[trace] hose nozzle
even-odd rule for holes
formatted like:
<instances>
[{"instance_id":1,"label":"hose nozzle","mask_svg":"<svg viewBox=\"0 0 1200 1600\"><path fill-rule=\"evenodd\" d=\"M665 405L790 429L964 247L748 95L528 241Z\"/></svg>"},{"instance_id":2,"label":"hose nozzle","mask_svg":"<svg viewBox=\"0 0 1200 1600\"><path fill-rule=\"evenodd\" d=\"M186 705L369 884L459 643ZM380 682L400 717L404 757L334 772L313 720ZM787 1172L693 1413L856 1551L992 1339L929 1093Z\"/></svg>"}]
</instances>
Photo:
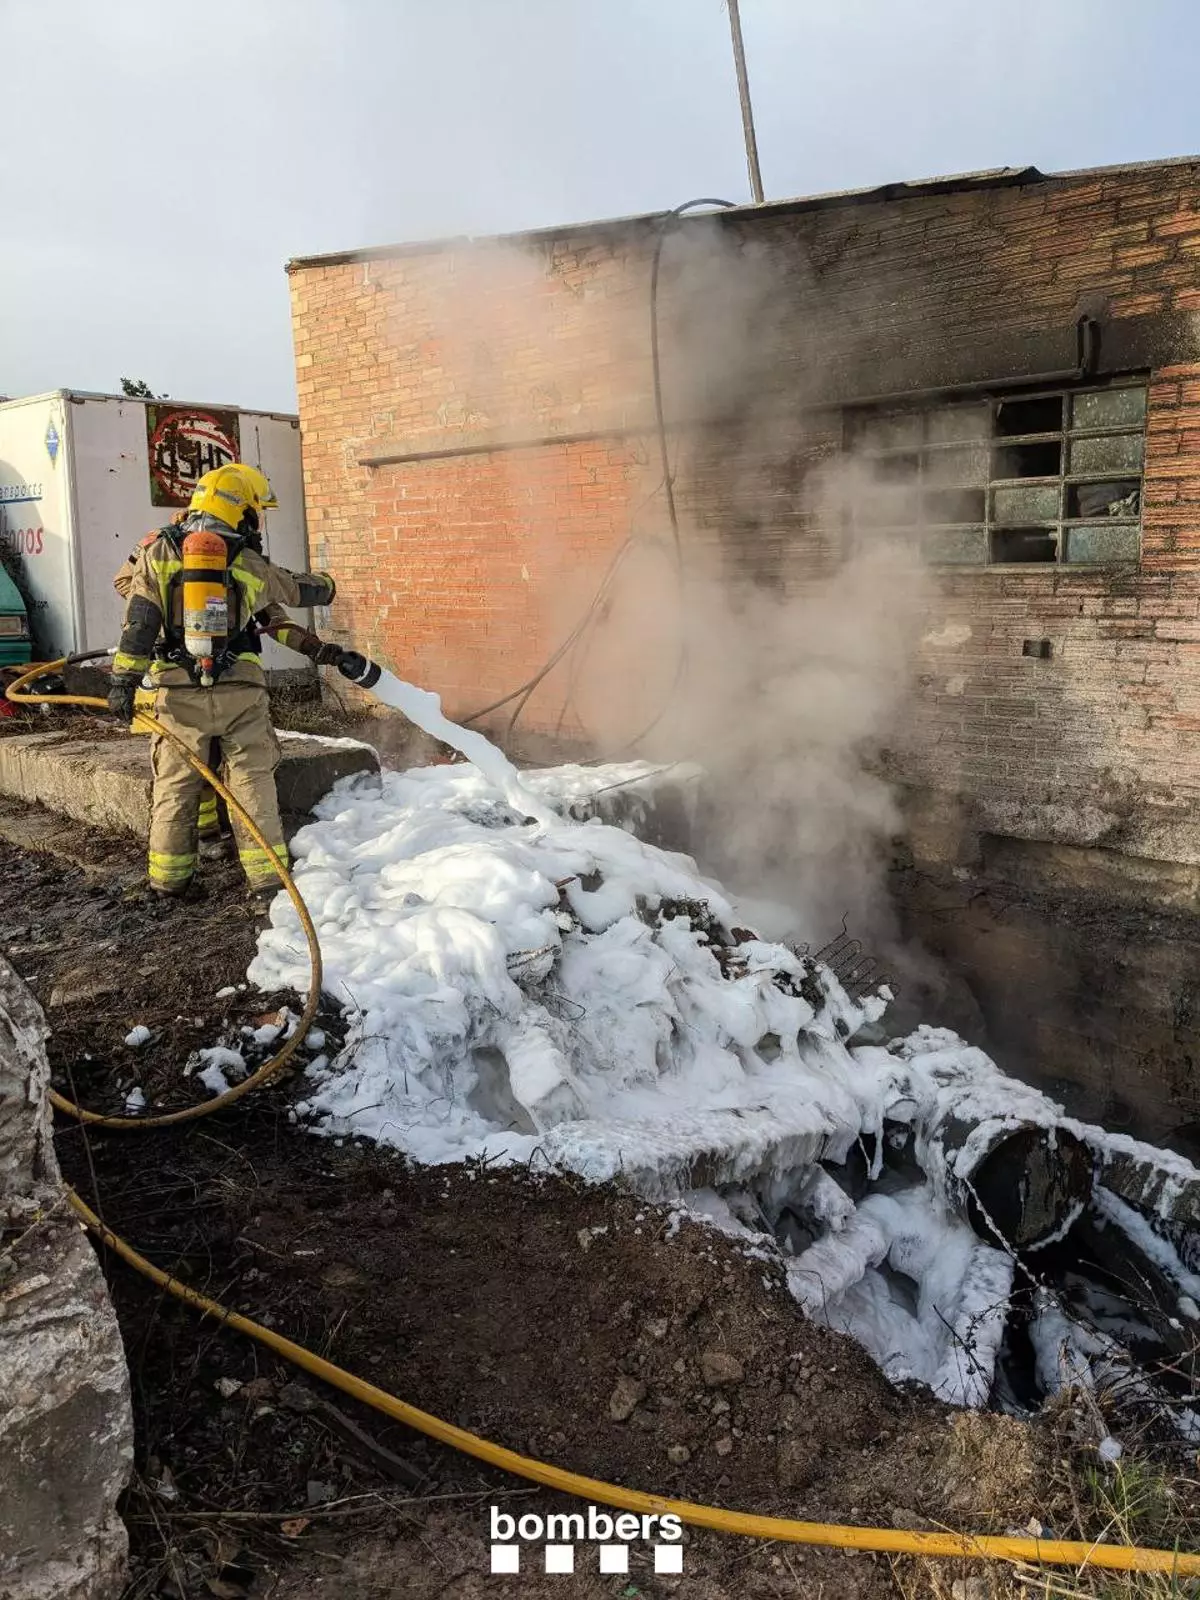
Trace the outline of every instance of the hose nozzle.
<instances>
[{"instance_id":1,"label":"hose nozzle","mask_svg":"<svg viewBox=\"0 0 1200 1600\"><path fill-rule=\"evenodd\" d=\"M343 651L337 666L338 672L350 682L363 689L372 689L379 680L382 670L380 666L356 651Z\"/></svg>"}]
</instances>

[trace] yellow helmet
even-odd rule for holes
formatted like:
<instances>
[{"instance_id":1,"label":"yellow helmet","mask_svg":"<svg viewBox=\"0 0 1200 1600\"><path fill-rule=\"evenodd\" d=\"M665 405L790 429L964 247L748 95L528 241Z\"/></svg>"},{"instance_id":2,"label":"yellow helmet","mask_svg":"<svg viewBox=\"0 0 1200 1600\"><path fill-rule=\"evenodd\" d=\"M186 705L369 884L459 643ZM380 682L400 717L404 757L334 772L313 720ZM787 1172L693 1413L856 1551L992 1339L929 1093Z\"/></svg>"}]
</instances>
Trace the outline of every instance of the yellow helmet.
<instances>
[{"instance_id":1,"label":"yellow helmet","mask_svg":"<svg viewBox=\"0 0 1200 1600\"><path fill-rule=\"evenodd\" d=\"M252 505L258 510L277 508L278 502L268 478L261 470L248 464L240 463L238 469L253 491Z\"/></svg>"},{"instance_id":2,"label":"yellow helmet","mask_svg":"<svg viewBox=\"0 0 1200 1600\"><path fill-rule=\"evenodd\" d=\"M198 481L189 504L189 512L200 512L212 515L236 532L246 512L251 510L257 520L263 510L276 507L278 503L267 476L258 469L245 463L234 463L208 471Z\"/></svg>"}]
</instances>

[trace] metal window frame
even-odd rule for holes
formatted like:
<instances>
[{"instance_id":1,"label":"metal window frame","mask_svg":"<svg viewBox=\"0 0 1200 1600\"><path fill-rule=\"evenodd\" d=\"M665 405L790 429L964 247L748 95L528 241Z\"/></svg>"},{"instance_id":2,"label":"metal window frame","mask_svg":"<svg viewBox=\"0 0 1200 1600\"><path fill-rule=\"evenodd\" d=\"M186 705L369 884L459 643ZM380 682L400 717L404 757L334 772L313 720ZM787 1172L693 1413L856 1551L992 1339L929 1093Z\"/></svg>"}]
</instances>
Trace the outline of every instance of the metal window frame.
<instances>
[{"instance_id":1,"label":"metal window frame","mask_svg":"<svg viewBox=\"0 0 1200 1600\"><path fill-rule=\"evenodd\" d=\"M1023 391L1007 384L960 399L921 397L906 407L897 397L888 397L888 404L853 405L843 408L843 451L874 463L914 456L917 463L912 485L923 504L929 463L945 453L976 448L987 452L986 477L982 484L937 484L937 488L983 491L984 518L929 525L925 522L865 527L850 515L852 534L858 544L867 536L981 531L986 555L981 562L960 562L931 559L929 564L962 571L1085 570L1096 567L1134 567L1141 562L1141 497L1144 493L1145 441L1149 407L1145 403L1139 423L1073 428L1073 401L1081 395L1136 388L1148 396L1149 373L1125 374L1109 382L1079 381L1044 386L1035 383ZM1109 518L1068 516L1071 488L1081 484L1129 481L1136 478L1139 491L1139 515ZM1136 469L1070 472L1071 445L1076 439L1136 436L1143 440L1141 465ZM1138 555L1093 562L1072 562L1065 559L1071 529L1098 525L1138 529ZM1026 523L998 522L993 513L995 490L1007 488L1058 487L1056 516ZM1017 446L1048 443L1059 445L1059 472L1031 477L1003 478L992 476L997 452ZM1060 402L1059 429L1019 435L999 434L996 426L1001 405L1054 398ZM994 535L1001 530L1047 532L1055 539L1055 558L1044 561L1007 561L994 559ZM864 448L858 435L863 424L884 416L902 418L907 414L921 420L921 438L891 445ZM987 406L989 432L976 438L929 439L931 419L948 411L980 409Z\"/></svg>"}]
</instances>

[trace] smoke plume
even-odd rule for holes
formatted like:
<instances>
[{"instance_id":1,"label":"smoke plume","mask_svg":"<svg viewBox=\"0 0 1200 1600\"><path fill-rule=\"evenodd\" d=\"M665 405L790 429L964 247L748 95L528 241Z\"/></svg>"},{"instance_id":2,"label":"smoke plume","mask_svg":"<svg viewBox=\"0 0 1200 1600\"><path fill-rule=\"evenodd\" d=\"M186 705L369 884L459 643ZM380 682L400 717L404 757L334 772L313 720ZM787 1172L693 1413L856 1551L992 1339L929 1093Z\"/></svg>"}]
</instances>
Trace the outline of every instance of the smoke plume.
<instances>
[{"instance_id":1,"label":"smoke plume","mask_svg":"<svg viewBox=\"0 0 1200 1600\"><path fill-rule=\"evenodd\" d=\"M480 585L499 554L523 575L528 630L545 658L586 615L587 627L522 711L524 729L570 737L596 755L629 754L703 766L706 862L740 892L791 906L793 932L820 943L848 920L856 936L887 940L893 932L884 881L889 840L902 826L894 792L881 773L881 752L894 746L904 724L925 594L911 483L881 481L873 466L843 451L840 413L822 408L821 283L801 253L778 254L701 220L664 239L658 309L663 407L678 518L670 520L654 410L648 335L649 250L585 261L548 243L529 249L474 245L459 259L434 264L421 292L426 324L405 329L435 348L443 429L486 430L497 441L640 421L646 423L615 476L612 450L568 452L567 470L594 474L597 534L576 539L535 455L514 449L489 457L488 494L502 497L511 526L480 562ZM523 388L511 381L516 369L534 376ZM503 737L507 712L489 726Z\"/></svg>"},{"instance_id":2,"label":"smoke plume","mask_svg":"<svg viewBox=\"0 0 1200 1600\"><path fill-rule=\"evenodd\" d=\"M761 247L734 244L710 224L671 241L671 272L663 271L662 360L665 413L684 424L671 430L671 467L677 487L678 544L665 512L660 466L652 450L645 476L651 494L621 588L608 603L574 693L574 705L600 751L619 752L645 728L637 752L656 759L694 761L705 769L702 840L706 863L742 894L790 906L792 932L820 944L848 921L854 934L887 944L896 935L885 883L890 841L903 827L893 786L882 775L882 756L901 742L930 580L921 558L913 484L842 449L841 416L820 407L823 375L797 326L797 300L809 302L811 323L819 323L820 290L809 271L792 260L786 271Z\"/></svg>"},{"instance_id":3,"label":"smoke plume","mask_svg":"<svg viewBox=\"0 0 1200 1600\"><path fill-rule=\"evenodd\" d=\"M705 770L700 843L706 864L741 894L792 907L791 932L820 944L846 921L857 936L888 941L894 933L884 878L891 839L903 829L895 794L882 772L882 756L901 739L928 580L920 562L905 542L879 539L818 575L784 588L732 581L696 563L678 588L665 551L642 559L641 581L629 583L598 630L574 700L600 751L625 754L628 739L652 723L637 751L654 760L695 762ZM810 485L806 503L819 518L842 514L863 494L878 492L866 469L849 460L831 465Z\"/></svg>"}]
</instances>

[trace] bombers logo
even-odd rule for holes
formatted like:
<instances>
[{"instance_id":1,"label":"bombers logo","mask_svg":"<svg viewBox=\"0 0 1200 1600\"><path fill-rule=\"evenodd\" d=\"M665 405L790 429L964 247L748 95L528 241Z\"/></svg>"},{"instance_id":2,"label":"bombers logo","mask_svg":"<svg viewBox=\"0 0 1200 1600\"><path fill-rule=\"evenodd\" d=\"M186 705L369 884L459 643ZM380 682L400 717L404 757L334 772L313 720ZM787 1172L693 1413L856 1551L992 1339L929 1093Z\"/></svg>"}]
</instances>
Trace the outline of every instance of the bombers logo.
<instances>
[{"instance_id":1,"label":"bombers logo","mask_svg":"<svg viewBox=\"0 0 1200 1600\"><path fill-rule=\"evenodd\" d=\"M532 1513L516 1516L492 1504L489 1509L490 1567L492 1574L518 1574L522 1572L522 1547L532 1545L532 1564L548 1573L572 1574L576 1572L576 1546L594 1552L582 1565L601 1574L628 1575L630 1543L648 1544L656 1574L680 1574L683 1570L682 1520L675 1514L636 1515L632 1513L614 1514L591 1504L583 1512L543 1515Z\"/></svg>"},{"instance_id":2,"label":"bombers logo","mask_svg":"<svg viewBox=\"0 0 1200 1600\"><path fill-rule=\"evenodd\" d=\"M151 500L155 506L186 507L197 481L204 473L239 459L240 447L237 412L190 407L146 405L146 414Z\"/></svg>"}]
</instances>

